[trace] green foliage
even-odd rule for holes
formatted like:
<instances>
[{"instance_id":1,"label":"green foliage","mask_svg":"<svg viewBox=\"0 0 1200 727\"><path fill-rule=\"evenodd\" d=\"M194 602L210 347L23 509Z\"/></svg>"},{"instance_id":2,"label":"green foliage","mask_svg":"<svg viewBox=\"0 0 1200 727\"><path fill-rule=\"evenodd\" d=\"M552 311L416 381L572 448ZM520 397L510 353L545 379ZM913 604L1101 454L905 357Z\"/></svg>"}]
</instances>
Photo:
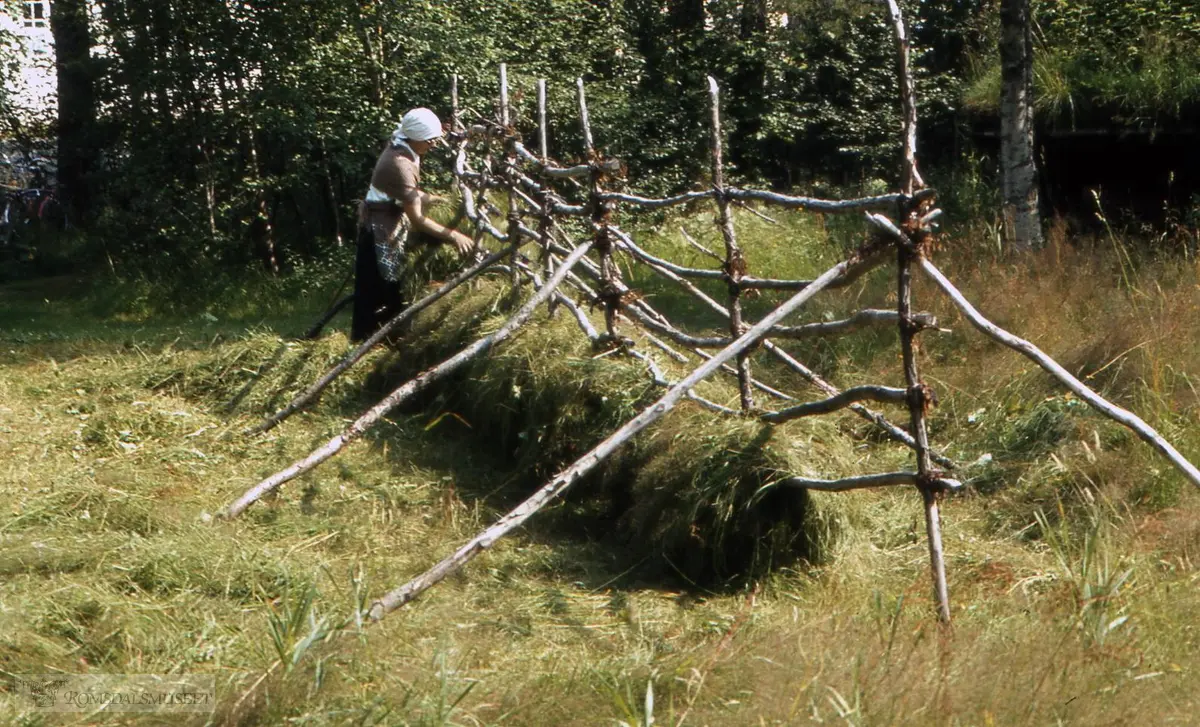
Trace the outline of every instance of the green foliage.
<instances>
[{"instance_id":1,"label":"green foliage","mask_svg":"<svg viewBox=\"0 0 1200 727\"><path fill-rule=\"evenodd\" d=\"M287 587L271 607L267 614L268 630L274 650L286 673L296 668L313 647L327 640L337 631L345 627L347 623L336 623L326 615L319 615L315 605L318 594L315 583L299 584L298 591L292 586Z\"/></svg>"},{"instance_id":2,"label":"green foliage","mask_svg":"<svg viewBox=\"0 0 1200 727\"><path fill-rule=\"evenodd\" d=\"M1050 121L1067 125L1114 122L1132 126L1183 120L1200 105L1200 12L1190 0L1035 0L1035 104ZM970 71L971 82L964 95L967 105L994 110L999 100L999 64L995 40L998 26L989 17L984 42L978 46Z\"/></svg>"},{"instance_id":3,"label":"green foliage","mask_svg":"<svg viewBox=\"0 0 1200 727\"><path fill-rule=\"evenodd\" d=\"M720 80L728 159L735 178L790 186L825 178L849 185L894 177L898 115L891 30L880 7L872 3L625 1L545 0L521 3L316 0L226 4L197 0L169 0L159 3L105 0L94 18L93 36L107 51L95 59L99 118L93 141L102 151L93 181L99 194L91 259L126 273L193 277L198 264L241 268L254 263L291 270L300 261L329 255L333 238L353 239L353 200L361 194L378 148L404 110L421 104L447 116L450 75L458 73L464 118L491 117L496 103L497 65L507 62L518 131L533 132L535 79L548 78L552 153L568 161L583 158L573 80L586 79L594 132L601 149L626 161L639 190L654 192L694 186L708 176L709 106L705 76ZM951 134L963 48L969 43L976 4L940 0L908 6L924 119L934 136ZM426 179L433 186L447 181L446 159L428 158Z\"/></svg>"}]
</instances>

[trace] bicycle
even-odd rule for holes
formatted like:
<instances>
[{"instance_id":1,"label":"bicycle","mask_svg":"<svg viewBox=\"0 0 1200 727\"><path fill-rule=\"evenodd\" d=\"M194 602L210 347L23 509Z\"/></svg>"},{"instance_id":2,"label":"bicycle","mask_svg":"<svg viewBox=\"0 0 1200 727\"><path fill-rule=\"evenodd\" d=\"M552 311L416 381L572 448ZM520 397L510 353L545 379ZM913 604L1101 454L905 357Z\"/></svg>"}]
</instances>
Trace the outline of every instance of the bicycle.
<instances>
[{"instance_id":1,"label":"bicycle","mask_svg":"<svg viewBox=\"0 0 1200 727\"><path fill-rule=\"evenodd\" d=\"M35 188L27 189L3 187L3 209L0 213L0 250L7 256L28 259L33 257L34 249L31 238L35 230L54 229L60 231L66 228L66 217L56 195L52 190Z\"/></svg>"}]
</instances>

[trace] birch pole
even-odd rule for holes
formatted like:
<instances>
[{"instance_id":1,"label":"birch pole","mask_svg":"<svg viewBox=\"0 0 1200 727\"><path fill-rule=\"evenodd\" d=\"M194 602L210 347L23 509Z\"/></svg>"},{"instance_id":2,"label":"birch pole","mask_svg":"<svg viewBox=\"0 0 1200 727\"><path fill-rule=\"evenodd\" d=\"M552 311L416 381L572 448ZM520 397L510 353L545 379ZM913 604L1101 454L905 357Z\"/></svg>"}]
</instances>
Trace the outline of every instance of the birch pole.
<instances>
[{"instance_id":1,"label":"birch pole","mask_svg":"<svg viewBox=\"0 0 1200 727\"><path fill-rule=\"evenodd\" d=\"M1039 209L1039 189L1034 132L1033 51L1031 29L1033 22L1030 0L1001 0L999 10L1000 27L999 54L1001 73L1001 88L999 101L1000 129L1001 210L1004 240L1014 251L1027 252L1042 243Z\"/></svg>"},{"instance_id":2,"label":"birch pole","mask_svg":"<svg viewBox=\"0 0 1200 727\"><path fill-rule=\"evenodd\" d=\"M725 193L723 169L722 134L718 83L709 75L708 80L711 109L711 150L714 196L719 212L719 222L725 246L724 270L728 284L730 333L733 338L740 336L744 330L741 301L741 280L746 271L746 261L743 253L737 244L729 200ZM754 406L748 353L744 352L738 355L736 364L742 412L750 412Z\"/></svg>"},{"instance_id":3,"label":"birch pole","mask_svg":"<svg viewBox=\"0 0 1200 727\"><path fill-rule=\"evenodd\" d=\"M668 319L643 300L638 300L623 311L635 323L641 325L649 339L678 361L686 363L686 359L650 335L648 331L652 329L673 337L677 331ZM765 338L760 342L766 350L830 397L838 397L842 391L826 381L770 340ZM910 448L915 448L915 441L909 433L889 421L884 415L858 403L853 403L849 407L853 412L882 430L884 434L893 440ZM934 449L930 449L930 455L934 462L952 471L956 466L954 461ZM861 271L857 275L852 267L850 272L826 287L831 289L847 278L857 279L868 261L860 261L857 267ZM752 379L753 385L769 394L790 400L794 398ZM572 282L590 298L597 297L588 286L572 275ZM707 360L711 355L696 347L693 352ZM727 365L722 367L736 377L736 369ZM718 312L727 317L727 311L718 305ZM927 318L921 325L929 325ZM896 321L899 314L893 314Z\"/></svg>"},{"instance_id":4,"label":"birch pole","mask_svg":"<svg viewBox=\"0 0 1200 727\"><path fill-rule=\"evenodd\" d=\"M511 127L512 121L510 112L507 64L501 62L499 69L500 98L499 103L499 118L503 133L506 137L505 150L506 158L501 177L510 177L516 158L509 142L514 138L514 132ZM521 220L515 192L515 181L507 178L508 193L507 197L508 207L507 220L508 224L507 233L510 240L519 240ZM521 281L521 276L518 269L518 252L514 249L510 260L512 293L514 302L519 298Z\"/></svg>"},{"instance_id":5,"label":"birch pole","mask_svg":"<svg viewBox=\"0 0 1200 727\"><path fill-rule=\"evenodd\" d=\"M819 389L831 396L837 395L840 391L768 339L763 339L761 345L775 357L801 375ZM883 415L860 404L853 404L850 408L856 414L880 428L889 438L911 448L915 448L915 440L904 430L888 421ZM682 287L719 315L728 318L729 314L727 309L679 276L659 266L651 265L652 270ZM644 327L659 330L653 322L669 325L669 321L644 300L639 300L627 308L630 316ZM866 253L839 278L826 287L832 289L856 280L876 266L879 255ZM931 456L938 464L949 469L955 469L954 461L937 451L931 451ZM619 240L624 238L623 232L613 231ZM588 271L594 277L600 277L593 269ZM869 217L874 224L879 224L878 220Z\"/></svg>"},{"instance_id":6,"label":"birch pole","mask_svg":"<svg viewBox=\"0 0 1200 727\"><path fill-rule=\"evenodd\" d=\"M925 417L935 400L932 390L921 380L916 356L918 350L916 337L922 328L914 319L911 310L912 264L921 257L921 246L896 244L899 330L911 425L917 460L917 485L924 502L931 572L939 619L944 624L949 624L951 617L940 524L939 498L940 490L933 485L937 475L932 468ZM909 198L901 206L909 226L921 230L920 203L910 197L924 185L917 168L916 149L917 116L916 99L909 61L910 50L903 18L897 0L887 0L889 12L895 35L898 60L898 78L903 108L903 193Z\"/></svg>"},{"instance_id":7,"label":"birch pole","mask_svg":"<svg viewBox=\"0 0 1200 727\"><path fill-rule=\"evenodd\" d=\"M942 623L949 624L951 617L940 524L938 491L931 485L936 476L931 463L925 415L933 403L933 393L920 378L916 354L917 348L915 339L919 328L911 318L911 268L915 252L897 244L898 266L898 305L900 337L912 433L917 461L917 483L924 502L931 571L939 618Z\"/></svg>"},{"instance_id":8,"label":"birch pole","mask_svg":"<svg viewBox=\"0 0 1200 727\"><path fill-rule=\"evenodd\" d=\"M855 261L851 259L835 265L814 281L811 285L788 300L666 392L660 399L645 408L636 416L582 457L561 472L530 497L449 556L415 578L375 601L368 610L369 617L376 621L411 601L493 545L496 541L518 527L611 455L630 439L673 409L690 390L760 338L775 324L798 309L847 270ZM559 274L567 267L565 263L557 269Z\"/></svg>"},{"instance_id":9,"label":"birch pole","mask_svg":"<svg viewBox=\"0 0 1200 727\"><path fill-rule=\"evenodd\" d=\"M585 150L590 154L594 151L595 146L592 134L584 89L584 82L582 77L577 77L576 81L582 132L584 139Z\"/></svg>"},{"instance_id":10,"label":"birch pole","mask_svg":"<svg viewBox=\"0 0 1200 727\"><path fill-rule=\"evenodd\" d=\"M546 79L538 79L537 86L538 122L539 135L538 138L540 159L544 165L548 162L547 106L546 83Z\"/></svg>"},{"instance_id":11,"label":"birch pole","mask_svg":"<svg viewBox=\"0 0 1200 727\"><path fill-rule=\"evenodd\" d=\"M502 62L499 66L499 106L498 111L499 121L506 134L510 123L509 102L507 71L507 64Z\"/></svg>"},{"instance_id":12,"label":"birch pole","mask_svg":"<svg viewBox=\"0 0 1200 727\"><path fill-rule=\"evenodd\" d=\"M550 251L551 233L553 218L551 210L550 185L543 179L544 187L541 195L538 234L545 274L549 275L553 268L553 259ZM537 83L538 143L539 158L543 165L548 164L548 137L546 79L539 79Z\"/></svg>"},{"instance_id":13,"label":"birch pole","mask_svg":"<svg viewBox=\"0 0 1200 727\"><path fill-rule=\"evenodd\" d=\"M602 199L603 191L601 181L603 173L595 147L589 119L584 83L581 77L576 80L578 105L584 143L590 171L590 189L587 207L590 211L594 232L594 245L600 256L600 271L602 280L598 297L603 301L606 331L610 340L618 340L617 317L621 296L620 276L612 257L612 233L609 227L611 212L608 202Z\"/></svg>"},{"instance_id":14,"label":"birch pole","mask_svg":"<svg viewBox=\"0 0 1200 727\"><path fill-rule=\"evenodd\" d=\"M904 176L903 185L905 194L910 195L925 185L918 171L916 153L917 110L915 88L910 65L910 51L907 34L901 10L896 0L887 0L888 8L895 35L898 60L898 80L900 88L903 112L903 132Z\"/></svg>"},{"instance_id":15,"label":"birch pole","mask_svg":"<svg viewBox=\"0 0 1200 727\"><path fill-rule=\"evenodd\" d=\"M590 241L579 245L547 281L500 329L465 348L450 358L403 384L356 420L340 434L336 436L301 460L267 478L248 490L224 511L224 517L235 518L266 494L314 468L337 454L376 423L394 407L457 370L470 361L486 353L493 347L519 330L532 316L536 308L552 295L570 270L591 248Z\"/></svg>"}]
</instances>

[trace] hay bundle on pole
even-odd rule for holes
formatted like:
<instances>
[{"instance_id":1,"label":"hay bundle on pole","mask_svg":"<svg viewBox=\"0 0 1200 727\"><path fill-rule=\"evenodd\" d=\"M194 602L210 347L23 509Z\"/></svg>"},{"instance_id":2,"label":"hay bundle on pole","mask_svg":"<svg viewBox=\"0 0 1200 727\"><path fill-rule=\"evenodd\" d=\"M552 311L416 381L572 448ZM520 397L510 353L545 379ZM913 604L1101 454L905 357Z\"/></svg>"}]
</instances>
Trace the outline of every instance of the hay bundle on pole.
<instances>
[{"instance_id":1,"label":"hay bundle on pole","mask_svg":"<svg viewBox=\"0 0 1200 727\"><path fill-rule=\"evenodd\" d=\"M633 563L641 563L640 573L711 587L743 583L798 559L820 563L831 553L842 530L836 501L777 484L799 472L830 477L859 458L854 441L840 435L835 420L815 419L778 427L739 417L715 417L707 407L684 405L654 428L634 438L589 475L572 499L567 513L554 516L604 522L605 539ZM537 336L522 336L464 368L439 394L438 412L450 411L470 424L468 436L509 462L520 475L509 490L525 494L565 467L653 401L687 369L670 360L654 363L660 383L642 359L599 352L570 316L539 320ZM493 303L507 296L502 282L494 280L446 298L415 331L407 356L423 361L438 361L461 342L499 324ZM715 401L738 401L736 379L707 382L703 395ZM631 331L637 347L646 339Z\"/></svg>"}]
</instances>

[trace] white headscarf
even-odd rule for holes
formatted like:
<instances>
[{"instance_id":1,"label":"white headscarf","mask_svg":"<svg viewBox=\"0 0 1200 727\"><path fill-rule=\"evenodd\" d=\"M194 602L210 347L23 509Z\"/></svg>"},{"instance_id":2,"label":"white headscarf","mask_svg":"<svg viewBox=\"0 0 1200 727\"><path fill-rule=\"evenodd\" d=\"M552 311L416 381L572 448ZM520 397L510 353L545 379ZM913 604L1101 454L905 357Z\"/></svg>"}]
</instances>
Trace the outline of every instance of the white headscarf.
<instances>
[{"instance_id":1,"label":"white headscarf","mask_svg":"<svg viewBox=\"0 0 1200 727\"><path fill-rule=\"evenodd\" d=\"M428 141L436 139L442 136L442 125L435 113L424 107L412 109L405 114L392 136L392 143L396 145L400 141L414 140L419 141Z\"/></svg>"}]
</instances>

